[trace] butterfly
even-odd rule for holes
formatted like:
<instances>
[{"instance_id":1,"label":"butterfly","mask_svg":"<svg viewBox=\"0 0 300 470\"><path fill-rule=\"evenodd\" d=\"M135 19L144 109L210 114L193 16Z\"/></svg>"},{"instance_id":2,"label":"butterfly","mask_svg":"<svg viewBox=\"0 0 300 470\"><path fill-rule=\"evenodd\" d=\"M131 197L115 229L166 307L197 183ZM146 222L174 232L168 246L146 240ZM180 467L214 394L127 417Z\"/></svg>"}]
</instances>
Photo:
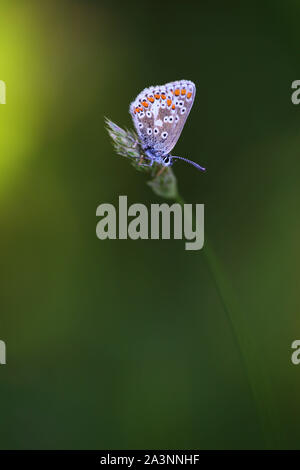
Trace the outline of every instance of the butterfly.
<instances>
[{"instance_id":1,"label":"butterfly","mask_svg":"<svg viewBox=\"0 0 300 470\"><path fill-rule=\"evenodd\" d=\"M179 138L195 99L196 87L193 81L183 80L168 83L161 86L153 86L142 91L130 105L129 111L131 115L142 147L147 161L146 166L152 166L154 162L167 167L173 164L174 160L181 159L191 164L200 170L205 171L205 169L196 163L185 158L171 155L170 153L176 144Z\"/></svg>"}]
</instances>

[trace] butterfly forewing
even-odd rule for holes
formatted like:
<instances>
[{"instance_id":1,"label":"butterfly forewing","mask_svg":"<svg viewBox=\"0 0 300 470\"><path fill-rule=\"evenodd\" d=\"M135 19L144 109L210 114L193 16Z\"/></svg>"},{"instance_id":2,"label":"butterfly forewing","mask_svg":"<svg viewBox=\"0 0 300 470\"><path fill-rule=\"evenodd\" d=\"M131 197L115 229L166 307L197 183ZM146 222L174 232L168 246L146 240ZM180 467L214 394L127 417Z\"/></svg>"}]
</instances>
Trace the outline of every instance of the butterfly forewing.
<instances>
[{"instance_id":1,"label":"butterfly forewing","mask_svg":"<svg viewBox=\"0 0 300 470\"><path fill-rule=\"evenodd\" d=\"M134 124L144 149L151 149L155 155L163 156L169 153L175 145L181 133L194 101L196 88L193 82L185 80L171 82L161 86L151 87L142 91L130 106L130 112L132 116Z\"/></svg>"}]
</instances>

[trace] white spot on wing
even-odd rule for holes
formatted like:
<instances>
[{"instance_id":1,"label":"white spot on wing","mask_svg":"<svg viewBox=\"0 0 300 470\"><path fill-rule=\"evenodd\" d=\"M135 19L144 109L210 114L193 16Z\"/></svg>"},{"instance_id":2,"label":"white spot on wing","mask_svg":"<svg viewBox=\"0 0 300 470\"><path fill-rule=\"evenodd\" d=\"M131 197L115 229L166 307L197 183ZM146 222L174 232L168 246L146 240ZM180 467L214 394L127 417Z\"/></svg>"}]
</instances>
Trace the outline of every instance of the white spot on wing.
<instances>
[{"instance_id":1,"label":"white spot on wing","mask_svg":"<svg viewBox=\"0 0 300 470\"><path fill-rule=\"evenodd\" d=\"M156 119L159 111L160 105L159 100L156 100L152 105L151 110L154 116L154 119Z\"/></svg>"},{"instance_id":2,"label":"white spot on wing","mask_svg":"<svg viewBox=\"0 0 300 470\"><path fill-rule=\"evenodd\" d=\"M160 120L156 120L154 124L157 126L161 127L163 124L162 120L158 119Z\"/></svg>"}]
</instances>

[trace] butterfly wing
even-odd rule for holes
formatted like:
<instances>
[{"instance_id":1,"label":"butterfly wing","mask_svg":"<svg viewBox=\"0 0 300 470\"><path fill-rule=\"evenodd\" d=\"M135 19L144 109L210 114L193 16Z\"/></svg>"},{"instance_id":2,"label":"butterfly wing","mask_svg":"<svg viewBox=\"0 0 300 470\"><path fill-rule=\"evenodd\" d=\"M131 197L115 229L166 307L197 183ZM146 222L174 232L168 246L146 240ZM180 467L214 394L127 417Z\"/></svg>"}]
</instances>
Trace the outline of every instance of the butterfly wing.
<instances>
[{"instance_id":1,"label":"butterfly wing","mask_svg":"<svg viewBox=\"0 0 300 470\"><path fill-rule=\"evenodd\" d=\"M196 90L195 84L192 81L182 80L181 81L171 82L161 86L151 87L142 91L130 105L130 113L144 149L151 149L156 155L161 156L167 155L173 148L177 142L181 133L194 101Z\"/></svg>"}]
</instances>

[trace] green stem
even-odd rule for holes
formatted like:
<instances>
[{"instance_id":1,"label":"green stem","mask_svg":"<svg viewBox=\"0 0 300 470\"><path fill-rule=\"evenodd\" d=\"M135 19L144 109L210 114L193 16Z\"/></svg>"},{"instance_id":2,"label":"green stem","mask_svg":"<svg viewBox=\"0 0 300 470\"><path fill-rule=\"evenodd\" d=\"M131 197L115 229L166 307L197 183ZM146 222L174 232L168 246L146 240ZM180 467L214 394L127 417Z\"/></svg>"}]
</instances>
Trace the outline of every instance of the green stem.
<instances>
[{"instance_id":1,"label":"green stem","mask_svg":"<svg viewBox=\"0 0 300 470\"><path fill-rule=\"evenodd\" d=\"M274 449L274 443L270 441L270 423L274 422L272 427L276 427L273 416L276 409L270 407L269 400L272 395L272 390L268 392L268 397L266 394L267 387L265 374L261 362L261 358L257 356L257 348L251 342L251 336L249 336L247 326L243 322L243 313L236 298L236 295L231 285L219 259L212 245L206 240L204 245L203 252L208 268L210 272L229 324L246 374L249 386L258 414L258 418L262 428L262 434L267 445ZM142 148L139 146L134 147L133 144L138 138L134 132L124 130L108 119L106 121L110 136L112 137L117 153L130 159L137 170L142 171L151 175L151 181L148 183L156 195L173 200L183 206L185 202L178 192L176 178L171 168L161 174L159 166L149 167L140 167L139 160L142 154Z\"/></svg>"},{"instance_id":2,"label":"green stem","mask_svg":"<svg viewBox=\"0 0 300 470\"><path fill-rule=\"evenodd\" d=\"M238 305L234 291L226 275L210 242L205 240L203 251L207 265L215 285L215 287L226 315L242 364L243 364L249 387L250 392L257 411L258 421L260 424L262 434L266 446L274 446L274 442L270 443L270 432L268 432L270 425L268 417L266 414L265 405L259 398L260 396L259 391L260 385L256 379L257 364L251 365L249 358L249 352L251 355L251 346L246 339L245 328L242 324L242 319L241 310ZM174 200L182 206L186 203L178 192Z\"/></svg>"}]
</instances>

